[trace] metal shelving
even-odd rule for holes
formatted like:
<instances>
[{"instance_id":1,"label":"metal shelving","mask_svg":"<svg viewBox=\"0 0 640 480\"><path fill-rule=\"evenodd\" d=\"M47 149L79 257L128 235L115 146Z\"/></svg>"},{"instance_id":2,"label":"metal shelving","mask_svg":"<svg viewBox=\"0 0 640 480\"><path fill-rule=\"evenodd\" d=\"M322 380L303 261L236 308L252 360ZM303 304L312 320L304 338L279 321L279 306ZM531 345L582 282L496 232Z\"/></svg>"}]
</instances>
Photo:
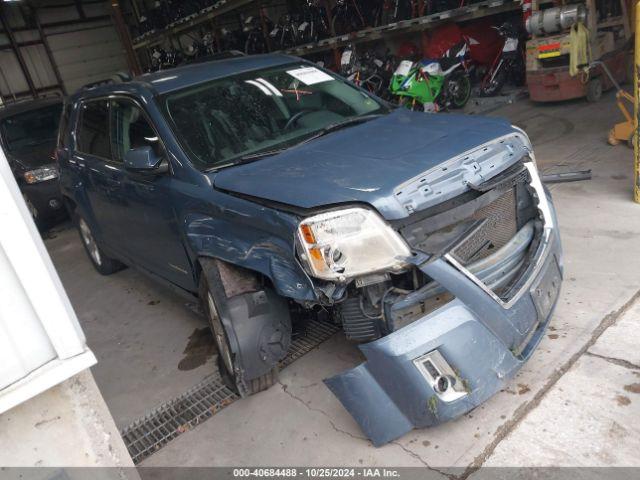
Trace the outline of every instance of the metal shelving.
<instances>
[{"instance_id":1,"label":"metal shelving","mask_svg":"<svg viewBox=\"0 0 640 480\"><path fill-rule=\"evenodd\" d=\"M465 21L502 13L519 10L521 6L516 0L486 0L480 2L454 9L376 27L369 27L358 31L321 40L317 42L298 46L281 51L285 53L301 56L339 48L351 43L358 43L378 40L388 36L421 31L448 21ZM160 32L152 31L134 40L133 45L135 50L159 44L171 36L191 29L244 6L255 2L255 0L221 0L198 13L191 15L169 25Z\"/></svg>"},{"instance_id":2,"label":"metal shelving","mask_svg":"<svg viewBox=\"0 0 640 480\"><path fill-rule=\"evenodd\" d=\"M183 18L168 25L160 32L152 31L136 38L133 42L133 48L138 49L155 45L162 43L168 37L193 28L201 24L211 21L217 17L226 14L243 6L254 2L256 0L220 0L213 5L204 9L199 12Z\"/></svg>"},{"instance_id":3,"label":"metal shelving","mask_svg":"<svg viewBox=\"0 0 640 480\"><path fill-rule=\"evenodd\" d=\"M458 8L377 27L370 27L359 31L324 39L314 43L294 47L283 51L285 53L300 56L342 47L352 43L366 42L378 40L386 36L419 31L424 30L449 20L465 21L501 13L518 10L522 7L519 3L513 0L489 0Z\"/></svg>"}]
</instances>

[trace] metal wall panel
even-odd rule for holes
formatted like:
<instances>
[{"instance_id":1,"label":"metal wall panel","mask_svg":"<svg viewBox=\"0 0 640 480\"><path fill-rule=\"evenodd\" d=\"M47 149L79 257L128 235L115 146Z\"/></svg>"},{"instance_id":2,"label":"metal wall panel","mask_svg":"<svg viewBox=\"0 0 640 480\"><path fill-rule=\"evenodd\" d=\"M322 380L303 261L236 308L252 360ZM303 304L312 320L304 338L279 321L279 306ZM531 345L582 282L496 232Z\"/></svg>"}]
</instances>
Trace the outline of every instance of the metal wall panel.
<instances>
[{"instance_id":1,"label":"metal wall panel","mask_svg":"<svg viewBox=\"0 0 640 480\"><path fill-rule=\"evenodd\" d=\"M88 83L109 77L117 72L127 70L126 61L120 40L112 24L81 31L53 35L49 36L49 42L55 62L58 66L62 79L69 93Z\"/></svg>"},{"instance_id":2,"label":"metal wall panel","mask_svg":"<svg viewBox=\"0 0 640 480\"><path fill-rule=\"evenodd\" d=\"M28 90L28 85L20 69L19 64L15 55L11 50L0 51L0 92L4 98L12 98L15 92L23 92Z\"/></svg>"},{"instance_id":3,"label":"metal wall panel","mask_svg":"<svg viewBox=\"0 0 640 480\"><path fill-rule=\"evenodd\" d=\"M64 2L53 1L41 2L42 8L38 8L38 16L63 84L69 94L85 84L111 77L114 73L128 70L124 50L115 28L111 21L109 2L95 2L83 4L82 8L85 20L74 6L70 6L68 0ZM54 69L43 44L32 44L39 40L40 36L33 22L29 23L23 16L19 6L4 4L3 9L7 22L14 31L14 38L18 44L29 43L19 48L30 76L36 89L54 89L58 82ZM0 94L7 100L11 100L15 94L30 96L28 84L15 54L9 47L8 36L0 32Z\"/></svg>"}]
</instances>

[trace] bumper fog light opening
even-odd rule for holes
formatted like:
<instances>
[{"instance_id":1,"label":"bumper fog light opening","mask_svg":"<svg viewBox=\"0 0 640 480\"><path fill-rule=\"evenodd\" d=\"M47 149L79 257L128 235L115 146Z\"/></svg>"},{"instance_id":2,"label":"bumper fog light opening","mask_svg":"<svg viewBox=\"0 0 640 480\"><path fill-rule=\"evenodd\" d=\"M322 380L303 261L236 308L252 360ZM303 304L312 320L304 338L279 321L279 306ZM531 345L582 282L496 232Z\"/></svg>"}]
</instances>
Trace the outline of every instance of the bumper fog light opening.
<instances>
[{"instance_id":1,"label":"bumper fog light opening","mask_svg":"<svg viewBox=\"0 0 640 480\"><path fill-rule=\"evenodd\" d=\"M413 360L413 363L440 399L445 402L450 402L466 396L468 392L462 380L453 368L447 362L439 351L435 350Z\"/></svg>"}]
</instances>

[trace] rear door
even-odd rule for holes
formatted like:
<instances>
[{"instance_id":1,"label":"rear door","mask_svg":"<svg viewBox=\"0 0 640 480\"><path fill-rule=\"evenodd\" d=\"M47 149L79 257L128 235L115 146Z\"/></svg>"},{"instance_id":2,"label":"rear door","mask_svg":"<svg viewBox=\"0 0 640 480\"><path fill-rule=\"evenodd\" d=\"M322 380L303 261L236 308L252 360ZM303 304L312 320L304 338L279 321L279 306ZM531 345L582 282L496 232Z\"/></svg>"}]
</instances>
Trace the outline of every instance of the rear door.
<instances>
[{"instance_id":1,"label":"rear door","mask_svg":"<svg viewBox=\"0 0 640 480\"><path fill-rule=\"evenodd\" d=\"M110 99L86 100L81 104L76 133L76 147L74 155L74 159L81 174L84 183L84 187L91 209L89 221L94 220L94 229L97 233L100 241L111 249L123 254L126 248L121 235L120 220L127 207L123 192L124 167L121 161L112 155L109 133L110 105Z\"/></svg>"}]
</instances>

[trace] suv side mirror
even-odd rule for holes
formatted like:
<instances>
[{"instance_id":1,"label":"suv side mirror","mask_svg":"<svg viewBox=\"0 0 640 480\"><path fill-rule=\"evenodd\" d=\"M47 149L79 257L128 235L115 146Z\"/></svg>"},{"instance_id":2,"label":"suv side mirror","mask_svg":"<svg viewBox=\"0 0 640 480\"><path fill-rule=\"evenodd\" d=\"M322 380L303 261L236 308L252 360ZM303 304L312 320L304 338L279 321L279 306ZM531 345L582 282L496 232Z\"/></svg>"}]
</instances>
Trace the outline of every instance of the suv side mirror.
<instances>
[{"instance_id":1,"label":"suv side mirror","mask_svg":"<svg viewBox=\"0 0 640 480\"><path fill-rule=\"evenodd\" d=\"M164 173L168 171L168 166L154 151L152 147L148 146L143 146L128 150L124 156L124 165L127 170L142 173Z\"/></svg>"}]
</instances>

